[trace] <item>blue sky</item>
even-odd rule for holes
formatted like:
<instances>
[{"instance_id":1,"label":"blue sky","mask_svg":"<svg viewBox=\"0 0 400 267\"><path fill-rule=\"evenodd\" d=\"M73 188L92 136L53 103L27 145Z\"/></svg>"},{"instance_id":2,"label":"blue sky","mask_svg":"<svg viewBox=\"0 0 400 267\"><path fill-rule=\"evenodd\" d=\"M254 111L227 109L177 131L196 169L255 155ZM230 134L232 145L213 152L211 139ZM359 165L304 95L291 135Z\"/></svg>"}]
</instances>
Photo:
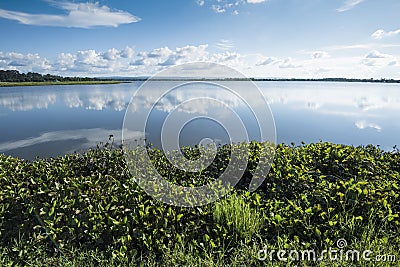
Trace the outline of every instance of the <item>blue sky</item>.
<instances>
[{"instance_id":1,"label":"blue sky","mask_svg":"<svg viewBox=\"0 0 400 267\"><path fill-rule=\"evenodd\" d=\"M31 71L69 76L126 76L151 75L172 65L198 61L209 61L228 65L251 77L308 77L391 78L400 79L400 20L398 15L400 1L396 0L189 0L105 0L101 1L1 0L0 5L0 69L16 69L24 72Z\"/></svg>"}]
</instances>

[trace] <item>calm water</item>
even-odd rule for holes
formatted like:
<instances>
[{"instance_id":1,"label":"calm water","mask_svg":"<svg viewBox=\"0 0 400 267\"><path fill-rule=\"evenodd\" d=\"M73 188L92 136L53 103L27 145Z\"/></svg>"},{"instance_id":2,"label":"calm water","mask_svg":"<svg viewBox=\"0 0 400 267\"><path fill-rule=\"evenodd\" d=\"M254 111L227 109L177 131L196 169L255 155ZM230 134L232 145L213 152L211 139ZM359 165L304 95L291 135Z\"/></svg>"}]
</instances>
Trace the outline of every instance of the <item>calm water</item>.
<instances>
[{"instance_id":1,"label":"calm water","mask_svg":"<svg viewBox=\"0 0 400 267\"><path fill-rule=\"evenodd\" d=\"M97 144L108 140L109 135L114 135L116 143L120 142L122 125L126 109L133 93L142 83L128 83L130 84L24 87L0 88L0 153L11 155L27 159L38 157L52 157L76 151L82 151ZM262 90L271 109L275 120L278 143L291 143L327 141L355 145L376 144L389 151L395 145L399 145L398 137L400 133L400 85L396 84L289 82L257 82L258 87ZM224 144L229 137L224 128L215 121L200 118L190 121L182 128L179 137L179 145L193 145L207 137ZM152 112L146 130L146 137L156 146L160 146L160 134L163 122L177 104L190 97L190 91L182 91L171 95L159 102ZM234 111L242 116L249 135L249 139L259 139L259 130L249 111L237 104L235 99L199 88L204 96L225 98L235 106ZM181 109L177 117L184 120L187 114L207 114L211 116L222 116L224 108L217 105L206 105L199 103ZM138 120L144 115L141 111L146 105L146 98L136 103L135 110Z\"/></svg>"}]
</instances>

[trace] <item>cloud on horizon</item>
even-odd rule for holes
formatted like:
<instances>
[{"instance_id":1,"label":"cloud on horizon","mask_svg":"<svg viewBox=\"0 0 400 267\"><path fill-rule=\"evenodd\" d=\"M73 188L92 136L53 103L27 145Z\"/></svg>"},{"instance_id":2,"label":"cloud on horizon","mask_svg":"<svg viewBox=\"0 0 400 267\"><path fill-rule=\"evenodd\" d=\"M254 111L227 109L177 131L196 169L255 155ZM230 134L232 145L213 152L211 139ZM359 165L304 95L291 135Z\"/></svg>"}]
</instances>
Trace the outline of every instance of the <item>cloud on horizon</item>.
<instances>
[{"instance_id":1,"label":"cloud on horizon","mask_svg":"<svg viewBox=\"0 0 400 267\"><path fill-rule=\"evenodd\" d=\"M329 50L299 51L297 57L277 57L272 55L256 54L245 54L223 49L217 51L215 45L201 44L199 45L189 45L172 48L166 46L146 51L135 52L130 46L122 49L112 48L101 51L91 49L60 53L53 58L48 59L39 54L25 54L14 52L0 52L0 69L9 70L17 70L21 72L36 72L44 74L49 73L64 76L142 76L153 75L168 67L193 62L210 62L224 64L243 72L248 76L255 77L312 78L320 77L369 78L388 78L399 79L399 63L400 54L383 53L390 50L382 45L373 47L380 50L362 48L344 56L342 50ZM228 42L220 42L223 48L228 48L232 45Z\"/></svg>"},{"instance_id":2,"label":"cloud on horizon","mask_svg":"<svg viewBox=\"0 0 400 267\"><path fill-rule=\"evenodd\" d=\"M122 24L128 24L140 21L141 19L125 11L117 10L111 10L107 5L100 6L98 2L92 3L89 2L85 3L59 2L51 1L47 1L62 10L66 11L67 14L33 14L22 12L0 9L0 18L18 21L19 23L27 25L60 27L75 28L84 28L86 29L94 27L117 27Z\"/></svg>"},{"instance_id":3,"label":"cloud on horizon","mask_svg":"<svg viewBox=\"0 0 400 267\"><path fill-rule=\"evenodd\" d=\"M366 58L387 58L392 56L390 55L381 53L378 51L374 50L370 52L366 55Z\"/></svg>"},{"instance_id":4,"label":"cloud on horizon","mask_svg":"<svg viewBox=\"0 0 400 267\"><path fill-rule=\"evenodd\" d=\"M292 57L291 59L290 57L283 60L283 61L279 66L279 68L301 68L302 66L303 65L293 63Z\"/></svg>"},{"instance_id":5,"label":"cloud on horizon","mask_svg":"<svg viewBox=\"0 0 400 267\"><path fill-rule=\"evenodd\" d=\"M229 50L235 47L234 43L232 41L224 39L221 39L216 45L216 47L222 50Z\"/></svg>"},{"instance_id":6,"label":"cloud on horizon","mask_svg":"<svg viewBox=\"0 0 400 267\"><path fill-rule=\"evenodd\" d=\"M375 39L379 40L385 38L383 37L387 37L394 36L400 34L400 29L399 29L392 31L386 32L385 30L381 29L380 29L376 31L370 36L374 39Z\"/></svg>"}]
</instances>

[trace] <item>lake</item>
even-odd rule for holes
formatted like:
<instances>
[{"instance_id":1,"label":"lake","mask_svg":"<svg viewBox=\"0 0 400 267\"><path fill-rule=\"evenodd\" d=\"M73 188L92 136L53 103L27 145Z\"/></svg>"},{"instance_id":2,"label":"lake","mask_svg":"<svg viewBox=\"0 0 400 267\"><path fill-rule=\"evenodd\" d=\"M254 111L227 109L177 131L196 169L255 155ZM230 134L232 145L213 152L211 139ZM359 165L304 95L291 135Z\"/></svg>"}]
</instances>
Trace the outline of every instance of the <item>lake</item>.
<instances>
[{"instance_id":1,"label":"lake","mask_svg":"<svg viewBox=\"0 0 400 267\"><path fill-rule=\"evenodd\" d=\"M81 152L102 142L107 142L110 135L114 135L115 143L120 143L124 116L132 95L143 82L130 83L93 85L70 85L19 87L8 87L0 88L0 153L14 156L30 160L36 157L54 157L68 153ZM326 141L357 146L371 144L378 145L387 151L399 144L400 126L400 84L324 82L277 82L256 82L269 105L273 115L276 127L276 138L278 143L293 143ZM174 120L184 120L188 114L200 114L196 120L189 120L180 130L178 141L179 145L195 145L205 138L209 138L218 143L226 143L230 136L216 120L209 120L202 115L224 117L224 108L199 102L179 110ZM163 123L176 105L190 97L191 92L182 90L156 104L149 118L146 128L146 139L157 147L161 146L160 139ZM240 107L236 100L217 93L213 90L206 91L200 84L197 90L207 97L225 98L235 105L234 111L244 118L244 124L250 140L260 140L260 134L256 123L252 120L250 111ZM135 119L142 120L145 114L141 112L146 106L146 100L135 102L134 116L131 116L130 125L135 125ZM139 126L132 133L141 131Z\"/></svg>"}]
</instances>

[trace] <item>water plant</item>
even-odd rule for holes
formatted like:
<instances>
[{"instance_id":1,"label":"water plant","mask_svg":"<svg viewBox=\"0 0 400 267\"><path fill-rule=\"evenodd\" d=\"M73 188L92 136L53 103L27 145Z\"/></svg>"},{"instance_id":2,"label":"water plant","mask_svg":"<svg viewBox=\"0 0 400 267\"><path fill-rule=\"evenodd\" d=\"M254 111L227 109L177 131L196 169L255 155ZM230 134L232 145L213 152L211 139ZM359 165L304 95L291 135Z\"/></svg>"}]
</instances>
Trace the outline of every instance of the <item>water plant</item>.
<instances>
[{"instance_id":1,"label":"water plant","mask_svg":"<svg viewBox=\"0 0 400 267\"><path fill-rule=\"evenodd\" d=\"M0 262L2 266L20 266L42 264L48 266L75 266L80 264L79 259L87 257L88 265L138 265L142 262L148 266L177 262L183 254L188 255L180 260L184 264L206 266L212 262L217 266L242 264L258 265L257 253L266 243L271 249L310 248L318 250L331 246L340 238L347 240L349 249L366 247L378 254L396 254L399 260L400 242L399 232L400 228L400 154L398 150L386 151L372 145L356 147L321 142L298 146L278 145L272 167L264 182L258 190L252 193L247 192L252 171L264 146L254 143L249 152L249 162L243 179L229 195L214 203L199 207L185 208L170 206L155 200L144 192L135 182L124 161L123 151L119 148L108 146L90 150L82 154L72 154L56 158L27 161L0 154ZM149 148L149 152L159 171L172 182L197 186L208 182L211 177L218 177L229 159L230 146L218 147L217 157L211 166L201 173L185 173L173 168L163 154L157 149ZM312 262L315 266L353 266L348 262ZM197 152L188 150L187 157L196 157ZM381 266L394 266L392 262L385 262ZM270 264L284 265L275 261Z\"/></svg>"}]
</instances>

